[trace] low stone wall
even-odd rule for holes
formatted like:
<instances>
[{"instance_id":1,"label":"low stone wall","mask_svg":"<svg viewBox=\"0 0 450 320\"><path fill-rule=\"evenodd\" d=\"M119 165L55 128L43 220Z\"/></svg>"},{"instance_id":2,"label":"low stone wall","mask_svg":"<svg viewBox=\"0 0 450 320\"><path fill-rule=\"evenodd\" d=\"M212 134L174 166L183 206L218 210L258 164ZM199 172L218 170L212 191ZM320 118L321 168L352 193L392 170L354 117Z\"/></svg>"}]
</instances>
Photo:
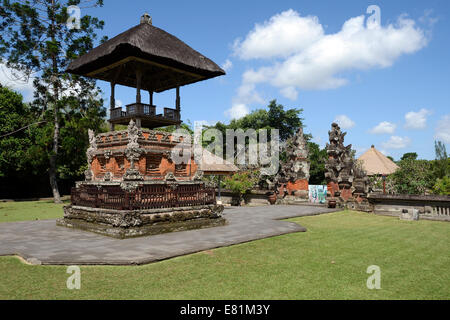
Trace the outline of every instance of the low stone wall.
<instances>
[{"instance_id":1,"label":"low stone wall","mask_svg":"<svg viewBox=\"0 0 450 320\"><path fill-rule=\"evenodd\" d=\"M424 195L388 195L372 193L368 197L372 212L378 214L402 217L410 215L411 217L417 210L419 214L419 219L423 219L443 221L450 221L450 196Z\"/></svg>"},{"instance_id":2,"label":"low stone wall","mask_svg":"<svg viewBox=\"0 0 450 320\"><path fill-rule=\"evenodd\" d=\"M64 207L64 218L57 220L56 225L61 226L85 230L121 239L149 235L203 228L219 226L223 225L227 222L222 217L223 206L219 205L208 205L189 207L163 208L139 210L121 210L96 208L69 205Z\"/></svg>"},{"instance_id":3,"label":"low stone wall","mask_svg":"<svg viewBox=\"0 0 450 320\"><path fill-rule=\"evenodd\" d=\"M242 199L241 205L256 206L261 206L270 205L267 194L270 191L266 190L253 190L245 195L243 201ZM221 195L220 200L218 194L218 189L216 189L216 200L221 201L223 205L229 205L227 206L235 205L239 205L239 200L237 196L230 190L224 189L221 190Z\"/></svg>"}]
</instances>

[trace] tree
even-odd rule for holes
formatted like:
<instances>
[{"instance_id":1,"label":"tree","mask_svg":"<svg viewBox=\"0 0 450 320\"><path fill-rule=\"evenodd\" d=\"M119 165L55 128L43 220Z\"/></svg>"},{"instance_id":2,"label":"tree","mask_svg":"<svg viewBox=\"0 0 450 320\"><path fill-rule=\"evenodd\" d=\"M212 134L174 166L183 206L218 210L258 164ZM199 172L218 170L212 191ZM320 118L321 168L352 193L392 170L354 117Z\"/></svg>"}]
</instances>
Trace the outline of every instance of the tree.
<instances>
[{"instance_id":1,"label":"tree","mask_svg":"<svg viewBox=\"0 0 450 320\"><path fill-rule=\"evenodd\" d=\"M394 162L395 162L394 158L391 156L387 156L387 158Z\"/></svg>"},{"instance_id":2,"label":"tree","mask_svg":"<svg viewBox=\"0 0 450 320\"><path fill-rule=\"evenodd\" d=\"M398 162L399 167L400 168L387 178L393 183L396 193L403 194L423 194L433 187L434 181L431 163L425 160L416 160L407 157L407 158Z\"/></svg>"},{"instance_id":3,"label":"tree","mask_svg":"<svg viewBox=\"0 0 450 320\"><path fill-rule=\"evenodd\" d=\"M419 155L415 152L410 152L403 154L403 155L400 160L405 160L409 159L413 160L417 160L418 156Z\"/></svg>"},{"instance_id":4,"label":"tree","mask_svg":"<svg viewBox=\"0 0 450 320\"><path fill-rule=\"evenodd\" d=\"M31 130L29 125L33 120L32 114L29 105L23 103L21 95L5 87L0 87L0 177L11 176L15 176L18 172L23 171L27 166L27 151L32 144Z\"/></svg>"},{"instance_id":5,"label":"tree","mask_svg":"<svg viewBox=\"0 0 450 320\"><path fill-rule=\"evenodd\" d=\"M251 113L239 119L233 119L227 127L229 129L253 129L257 130L264 129L278 129L279 131L280 140L284 141L296 133L297 129L302 126L302 119L300 116L304 109L298 109L294 108L285 110L283 105L277 104L276 100L272 100L267 107L269 109L260 109L252 111ZM220 125L216 128L219 129Z\"/></svg>"},{"instance_id":6,"label":"tree","mask_svg":"<svg viewBox=\"0 0 450 320\"><path fill-rule=\"evenodd\" d=\"M445 177L450 175L450 163L446 149L445 144L444 144L440 141L435 141L435 151L436 159L434 162L434 171L436 179L441 179Z\"/></svg>"},{"instance_id":7,"label":"tree","mask_svg":"<svg viewBox=\"0 0 450 320\"><path fill-rule=\"evenodd\" d=\"M325 175L325 166L328 156L326 148L320 149L319 145L313 142L308 142L309 155L310 165L310 173L309 184L314 185L321 185L326 184Z\"/></svg>"},{"instance_id":8,"label":"tree","mask_svg":"<svg viewBox=\"0 0 450 320\"><path fill-rule=\"evenodd\" d=\"M435 184L433 187L433 193L441 195L450 195L450 177L448 176L444 176L444 177L440 179L440 178L437 179Z\"/></svg>"},{"instance_id":9,"label":"tree","mask_svg":"<svg viewBox=\"0 0 450 320\"><path fill-rule=\"evenodd\" d=\"M242 199L244 195L248 192L254 187L258 180L257 176L258 172L246 171L238 172L231 176L227 176L224 181L225 187L233 192L238 198L238 204L240 205Z\"/></svg>"},{"instance_id":10,"label":"tree","mask_svg":"<svg viewBox=\"0 0 450 320\"><path fill-rule=\"evenodd\" d=\"M81 5L81 0L43 0L15 1L3 0L0 9L0 31L2 35L0 39L0 52L1 60L6 62L7 67L11 68L28 79L32 76L35 90L33 105L40 111L40 119L47 121L47 127L40 140L44 150L48 153L49 169L49 179L55 202L61 202L57 179L59 168L58 164L60 153L61 133L68 122L62 119L66 114L93 115L102 103L94 80L67 74L65 71L70 61L92 49L94 41L97 37L96 30L103 28L104 22L88 15L81 16L79 28L68 28L67 23L69 19L68 7ZM94 7L104 5L102 0L85 1ZM94 117L100 117L103 113L98 110Z\"/></svg>"}]
</instances>

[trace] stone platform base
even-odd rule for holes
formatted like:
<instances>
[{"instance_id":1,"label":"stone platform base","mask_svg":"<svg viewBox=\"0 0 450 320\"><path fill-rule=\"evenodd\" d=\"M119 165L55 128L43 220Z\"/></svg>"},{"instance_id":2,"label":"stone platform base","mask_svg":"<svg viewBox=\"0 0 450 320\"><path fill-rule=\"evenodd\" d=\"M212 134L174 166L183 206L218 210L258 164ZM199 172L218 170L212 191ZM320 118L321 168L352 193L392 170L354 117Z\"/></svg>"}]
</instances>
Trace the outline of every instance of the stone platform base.
<instances>
[{"instance_id":1,"label":"stone platform base","mask_svg":"<svg viewBox=\"0 0 450 320\"><path fill-rule=\"evenodd\" d=\"M309 199L308 197L300 196L293 196L289 195L282 198L277 199L276 204L279 205L292 205L309 203Z\"/></svg>"},{"instance_id":2,"label":"stone platform base","mask_svg":"<svg viewBox=\"0 0 450 320\"><path fill-rule=\"evenodd\" d=\"M121 239L181 231L213 227L226 225L226 221L220 215L223 210L223 206L219 205L209 205L193 207L167 208L159 209L137 210L118 210L94 208L68 205L64 207L64 218L57 220L56 225L83 230Z\"/></svg>"}]
</instances>

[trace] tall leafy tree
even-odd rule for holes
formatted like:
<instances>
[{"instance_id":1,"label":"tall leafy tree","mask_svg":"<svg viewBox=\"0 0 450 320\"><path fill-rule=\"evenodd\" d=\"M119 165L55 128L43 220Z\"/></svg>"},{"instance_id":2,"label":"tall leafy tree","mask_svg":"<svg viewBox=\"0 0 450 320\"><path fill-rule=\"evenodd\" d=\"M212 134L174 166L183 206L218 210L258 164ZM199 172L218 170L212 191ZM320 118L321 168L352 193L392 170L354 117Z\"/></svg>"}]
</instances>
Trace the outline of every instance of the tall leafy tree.
<instances>
[{"instance_id":1,"label":"tall leafy tree","mask_svg":"<svg viewBox=\"0 0 450 320\"><path fill-rule=\"evenodd\" d=\"M314 185L321 185L326 184L325 175L325 166L328 156L326 148L320 149L319 145L313 142L308 142L309 155L310 165L310 173L309 184Z\"/></svg>"},{"instance_id":2,"label":"tall leafy tree","mask_svg":"<svg viewBox=\"0 0 450 320\"><path fill-rule=\"evenodd\" d=\"M446 176L450 176L450 163L446 149L445 144L440 141L435 141L435 151L436 159L434 162L434 167L435 175L437 179L441 179L445 177Z\"/></svg>"},{"instance_id":3,"label":"tall leafy tree","mask_svg":"<svg viewBox=\"0 0 450 320\"><path fill-rule=\"evenodd\" d=\"M2 60L8 67L33 80L35 91L33 105L38 111L39 117L47 121L48 125L41 133L38 145L48 154L49 172L49 179L55 202L61 202L57 179L60 162L60 155L61 133L67 129L67 125L78 119L91 117L93 123L87 125L97 124L104 113L100 107L103 103L99 97L99 89L93 80L67 74L65 71L70 61L92 49L97 38L96 31L104 27L104 22L95 17L88 15L83 15L79 22L79 26L73 24L68 26L68 22L71 17L68 10L69 6L78 6L82 11L88 7L96 7L104 5L102 0L81 1L77 0L26 0L18 1L2 0L0 10L0 56Z\"/></svg>"},{"instance_id":4,"label":"tall leafy tree","mask_svg":"<svg viewBox=\"0 0 450 320\"><path fill-rule=\"evenodd\" d=\"M27 164L27 150L32 144L32 138L30 134L30 128L29 123L33 121L32 115L29 105L23 103L21 95L5 87L0 87L0 177L15 176L18 172L25 171Z\"/></svg>"},{"instance_id":5,"label":"tall leafy tree","mask_svg":"<svg viewBox=\"0 0 450 320\"><path fill-rule=\"evenodd\" d=\"M407 159L413 160L417 160L418 156L419 155L415 152L410 152L403 154L403 155L400 160L402 161L403 160L409 160Z\"/></svg>"},{"instance_id":6,"label":"tall leafy tree","mask_svg":"<svg viewBox=\"0 0 450 320\"><path fill-rule=\"evenodd\" d=\"M295 134L298 129L303 125L301 115L303 109L292 108L287 110L285 110L283 105L278 104L276 100L272 100L267 107L267 109L260 109L253 111L249 114L239 119L233 119L227 127L231 129L247 129L251 128L256 130L263 129L279 129L280 141L284 141Z\"/></svg>"}]
</instances>

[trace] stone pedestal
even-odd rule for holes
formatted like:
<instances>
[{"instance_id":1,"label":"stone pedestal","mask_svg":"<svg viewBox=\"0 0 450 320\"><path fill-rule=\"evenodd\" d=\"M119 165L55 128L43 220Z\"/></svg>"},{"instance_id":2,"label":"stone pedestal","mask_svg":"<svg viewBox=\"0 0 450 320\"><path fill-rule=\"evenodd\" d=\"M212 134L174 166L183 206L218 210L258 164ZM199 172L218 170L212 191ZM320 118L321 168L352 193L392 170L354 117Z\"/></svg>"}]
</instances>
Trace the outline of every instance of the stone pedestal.
<instances>
[{"instance_id":1,"label":"stone pedestal","mask_svg":"<svg viewBox=\"0 0 450 320\"><path fill-rule=\"evenodd\" d=\"M89 231L120 239L160 234L163 233L219 226L225 225L226 221L221 216L224 207L220 205L207 205L190 207L168 208L164 208L141 210L120 210L96 208L69 205L64 207L64 218L57 221L57 225Z\"/></svg>"}]
</instances>

